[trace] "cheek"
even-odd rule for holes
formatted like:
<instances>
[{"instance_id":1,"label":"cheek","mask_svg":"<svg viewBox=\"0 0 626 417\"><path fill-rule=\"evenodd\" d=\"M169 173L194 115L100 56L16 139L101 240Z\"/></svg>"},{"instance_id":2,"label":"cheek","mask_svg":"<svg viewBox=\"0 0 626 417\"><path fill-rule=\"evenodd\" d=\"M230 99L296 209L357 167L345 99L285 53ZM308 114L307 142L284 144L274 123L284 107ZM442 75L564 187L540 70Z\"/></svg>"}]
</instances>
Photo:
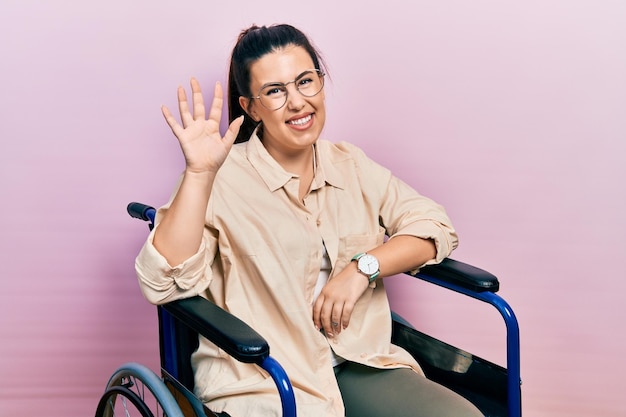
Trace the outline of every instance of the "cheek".
<instances>
[{"instance_id":1,"label":"cheek","mask_svg":"<svg viewBox=\"0 0 626 417\"><path fill-rule=\"evenodd\" d=\"M259 120L263 122L263 124L267 129L272 130L279 129L285 125L284 121L284 117L280 111L276 111L274 112L267 112L259 113Z\"/></svg>"},{"instance_id":2,"label":"cheek","mask_svg":"<svg viewBox=\"0 0 626 417\"><path fill-rule=\"evenodd\" d=\"M318 106L324 110L325 110L325 92L323 88L322 91L315 97L317 100L317 106Z\"/></svg>"},{"instance_id":3,"label":"cheek","mask_svg":"<svg viewBox=\"0 0 626 417\"><path fill-rule=\"evenodd\" d=\"M316 113L321 117L323 118L325 115L325 109L326 111L325 104L325 97L322 95L319 99L315 104Z\"/></svg>"},{"instance_id":4,"label":"cheek","mask_svg":"<svg viewBox=\"0 0 626 417\"><path fill-rule=\"evenodd\" d=\"M272 123L276 118L276 112L267 110L267 109L258 103L254 103L254 104L250 109L249 113L253 118L256 122L262 122L266 125Z\"/></svg>"}]
</instances>

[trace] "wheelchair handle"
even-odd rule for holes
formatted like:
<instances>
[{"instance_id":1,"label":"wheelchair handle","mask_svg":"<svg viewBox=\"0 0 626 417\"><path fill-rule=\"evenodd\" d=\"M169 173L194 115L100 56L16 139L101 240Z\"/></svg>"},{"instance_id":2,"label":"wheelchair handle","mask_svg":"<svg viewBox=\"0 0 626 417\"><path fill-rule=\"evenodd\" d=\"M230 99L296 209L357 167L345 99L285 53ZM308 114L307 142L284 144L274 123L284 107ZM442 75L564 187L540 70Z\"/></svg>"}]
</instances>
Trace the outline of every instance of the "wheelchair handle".
<instances>
[{"instance_id":1,"label":"wheelchair handle","mask_svg":"<svg viewBox=\"0 0 626 417\"><path fill-rule=\"evenodd\" d=\"M131 217L154 223L154 218L157 210L153 207L142 203L134 202L130 202L127 207L127 212Z\"/></svg>"}]
</instances>

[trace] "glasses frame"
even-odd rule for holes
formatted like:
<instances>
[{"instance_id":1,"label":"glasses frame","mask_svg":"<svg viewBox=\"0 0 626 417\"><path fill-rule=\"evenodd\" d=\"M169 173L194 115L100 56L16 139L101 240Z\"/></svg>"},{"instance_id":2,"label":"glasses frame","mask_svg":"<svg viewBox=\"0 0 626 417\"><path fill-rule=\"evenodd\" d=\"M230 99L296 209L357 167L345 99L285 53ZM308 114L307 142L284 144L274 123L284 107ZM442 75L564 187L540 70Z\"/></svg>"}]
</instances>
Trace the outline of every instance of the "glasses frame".
<instances>
[{"instance_id":1,"label":"glasses frame","mask_svg":"<svg viewBox=\"0 0 626 417\"><path fill-rule=\"evenodd\" d=\"M249 97L252 99L258 99L262 106L271 111L276 111L280 109L285 106L289 97L289 92L287 88L288 85L293 83L297 91L304 97L313 97L320 93L324 88L325 85L324 82L325 73L319 69L307 69L301 73L293 80L285 83L277 82L272 82L264 84L259 90L256 96ZM278 107L274 109L269 107L264 104L261 98L261 92L266 88L271 86L282 87L285 89L285 98L283 103ZM318 76L321 81L321 89L314 94L310 95L303 94L295 83L308 72L315 72Z\"/></svg>"}]
</instances>

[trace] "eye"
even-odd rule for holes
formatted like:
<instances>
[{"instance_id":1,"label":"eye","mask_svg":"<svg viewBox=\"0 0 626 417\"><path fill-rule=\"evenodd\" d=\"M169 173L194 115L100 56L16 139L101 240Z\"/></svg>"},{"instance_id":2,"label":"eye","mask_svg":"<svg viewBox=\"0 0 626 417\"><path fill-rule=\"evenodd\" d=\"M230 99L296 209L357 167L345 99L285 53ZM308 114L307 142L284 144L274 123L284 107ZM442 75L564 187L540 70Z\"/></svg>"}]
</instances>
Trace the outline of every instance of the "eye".
<instances>
[{"instance_id":1,"label":"eye","mask_svg":"<svg viewBox=\"0 0 626 417\"><path fill-rule=\"evenodd\" d=\"M297 80L297 83L298 87L305 87L311 84L315 81L312 74L306 74Z\"/></svg>"},{"instance_id":2,"label":"eye","mask_svg":"<svg viewBox=\"0 0 626 417\"><path fill-rule=\"evenodd\" d=\"M265 87L262 91L262 95L269 97L274 97L284 95L286 90L284 86L280 85L272 85Z\"/></svg>"}]
</instances>

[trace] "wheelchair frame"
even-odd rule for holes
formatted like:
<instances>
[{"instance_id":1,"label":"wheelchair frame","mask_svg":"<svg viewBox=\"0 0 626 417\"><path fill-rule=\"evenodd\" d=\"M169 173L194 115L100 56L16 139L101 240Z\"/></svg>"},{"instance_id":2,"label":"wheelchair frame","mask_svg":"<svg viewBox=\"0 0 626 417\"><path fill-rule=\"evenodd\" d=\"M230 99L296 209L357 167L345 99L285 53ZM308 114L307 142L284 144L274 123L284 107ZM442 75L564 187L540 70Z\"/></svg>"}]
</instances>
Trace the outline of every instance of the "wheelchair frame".
<instances>
[{"instance_id":1,"label":"wheelchair frame","mask_svg":"<svg viewBox=\"0 0 626 417\"><path fill-rule=\"evenodd\" d=\"M140 364L131 363L122 366L112 376L98 406L96 417L106 415L107 402L111 396L120 395L134 404L138 400L133 392L128 393L126 388L137 381L152 393L167 416L176 417L186 415L205 416L208 410L191 391L194 384L189 355L198 345L198 334L207 338L239 361L258 364L272 376L278 390L283 408L283 417L296 417L296 405L292 386L283 368L270 355L270 348L265 340L245 323L204 298L198 296L175 301L158 307L162 379ZM521 417L520 343L518 322L513 311L507 302L495 293L499 290L499 281L494 275L473 266L449 258L437 265L423 267L414 277L489 304L498 310L506 325L507 367L503 368L417 331L405 320L394 314L392 342L404 346L418 361L428 377L460 393L475 403L486 415ZM127 208L129 215L149 222L150 230L154 227L155 208L139 203L130 203ZM460 371L442 362L442 358L460 358L468 364ZM487 387L475 395L477 383ZM494 402L506 402L506 407L489 405Z\"/></svg>"}]
</instances>

